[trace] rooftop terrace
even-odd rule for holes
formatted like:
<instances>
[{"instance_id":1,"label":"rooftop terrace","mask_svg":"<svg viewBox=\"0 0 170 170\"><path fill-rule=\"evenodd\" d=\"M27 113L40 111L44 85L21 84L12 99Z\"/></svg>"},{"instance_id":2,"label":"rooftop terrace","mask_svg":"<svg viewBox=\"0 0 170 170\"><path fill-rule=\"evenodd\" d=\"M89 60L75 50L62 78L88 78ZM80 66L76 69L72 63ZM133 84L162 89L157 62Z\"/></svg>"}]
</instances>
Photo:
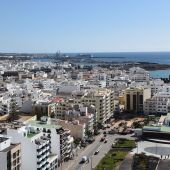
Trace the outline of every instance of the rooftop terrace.
<instances>
[{"instance_id":1,"label":"rooftop terrace","mask_svg":"<svg viewBox=\"0 0 170 170\"><path fill-rule=\"evenodd\" d=\"M33 133L31 132L27 134L27 138L31 138L38 134L38 133L33 132L35 133Z\"/></svg>"},{"instance_id":2,"label":"rooftop terrace","mask_svg":"<svg viewBox=\"0 0 170 170\"><path fill-rule=\"evenodd\" d=\"M36 121L29 121L28 124L31 124L29 125L43 128L51 129L52 128L58 129L63 128L59 125L55 125L47 124L46 122Z\"/></svg>"}]
</instances>

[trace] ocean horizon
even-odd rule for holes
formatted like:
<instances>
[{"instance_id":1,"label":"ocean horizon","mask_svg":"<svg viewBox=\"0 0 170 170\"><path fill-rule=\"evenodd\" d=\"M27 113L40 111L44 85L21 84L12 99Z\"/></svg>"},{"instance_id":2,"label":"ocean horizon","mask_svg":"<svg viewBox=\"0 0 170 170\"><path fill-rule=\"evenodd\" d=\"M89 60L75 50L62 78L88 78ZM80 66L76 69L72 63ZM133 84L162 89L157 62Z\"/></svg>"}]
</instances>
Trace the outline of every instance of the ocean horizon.
<instances>
[{"instance_id":1,"label":"ocean horizon","mask_svg":"<svg viewBox=\"0 0 170 170\"><path fill-rule=\"evenodd\" d=\"M71 56L75 56L79 54L90 54L94 56L94 57L98 57L97 60L111 62L146 62L162 64L170 64L170 52L101 52L93 53L95 52L88 53L88 52L86 53L61 53ZM168 78L170 74L170 70L157 70L153 71L149 71L152 78ZM46 61L50 61L47 59L33 59L35 60Z\"/></svg>"},{"instance_id":2,"label":"ocean horizon","mask_svg":"<svg viewBox=\"0 0 170 170\"><path fill-rule=\"evenodd\" d=\"M90 52L92 53L88 52L86 53L64 53L64 54L72 56L74 56L78 54L90 54L94 56L95 57L101 57L96 60L108 61L107 62L111 61L118 62L124 62L128 61L135 62L147 62L163 64L170 64L170 52Z\"/></svg>"}]
</instances>

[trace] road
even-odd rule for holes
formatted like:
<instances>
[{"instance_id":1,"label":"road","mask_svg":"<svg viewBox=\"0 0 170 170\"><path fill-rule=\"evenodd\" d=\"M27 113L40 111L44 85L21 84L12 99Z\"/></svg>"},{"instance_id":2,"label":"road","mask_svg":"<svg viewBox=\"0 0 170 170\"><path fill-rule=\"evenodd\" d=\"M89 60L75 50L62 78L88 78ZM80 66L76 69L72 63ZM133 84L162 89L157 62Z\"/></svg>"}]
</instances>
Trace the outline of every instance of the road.
<instances>
[{"instance_id":1,"label":"road","mask_svg":"<svg viewBox=\"0 0 170 170\"><path fill-rule=\"evenodd\" d=\"M100 140L103 135L102 133L101 135L96 138L95 142L91 144L80 153L76 159L72 162L70 164L67 168L67 170L89 170L97 166L97 165L100 161L110 149L112 144L116 138L125 138L129 139L131 138L130 136L132 135L123 135L125 136L119 135L111 135L107 134L108 143L100 142ZM89 163L84 164L80 164L81 159L83 156L87 156L90 160ZM94 153L99 147L101 149L97 155L94 155Z\"/></svg>"}]
</instances>

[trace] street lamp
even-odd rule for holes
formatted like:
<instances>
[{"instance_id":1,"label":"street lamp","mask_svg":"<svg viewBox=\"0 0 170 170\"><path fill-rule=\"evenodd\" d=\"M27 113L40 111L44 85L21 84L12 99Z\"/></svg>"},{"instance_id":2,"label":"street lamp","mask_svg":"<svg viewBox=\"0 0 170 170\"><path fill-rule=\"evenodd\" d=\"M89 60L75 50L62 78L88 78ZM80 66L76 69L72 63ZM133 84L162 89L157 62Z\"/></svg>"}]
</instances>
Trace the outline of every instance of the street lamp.
<instances>
[{"instance_id":1,"label":"street lamp","mask_svg":"<svg viewBox=\"0 0 170 170\"><path fill-rule=\"evenodd\" d=\"M93 169L92 165L93 166L92 162L93 164L92 160L93 162L93 155L91 155L91 170Z\"/></svg>"}]
</instances>

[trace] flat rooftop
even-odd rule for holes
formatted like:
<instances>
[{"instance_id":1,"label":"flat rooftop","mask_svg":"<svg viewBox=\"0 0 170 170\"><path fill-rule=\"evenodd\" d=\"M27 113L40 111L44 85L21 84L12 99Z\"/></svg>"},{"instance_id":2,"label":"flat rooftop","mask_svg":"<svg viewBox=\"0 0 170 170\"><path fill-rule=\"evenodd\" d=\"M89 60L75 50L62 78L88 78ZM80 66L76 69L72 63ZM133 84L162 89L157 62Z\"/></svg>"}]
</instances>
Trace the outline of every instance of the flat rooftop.
<instances>
[{"instance_id":1,"label":"flat rooftop","mask_svg":"<svg viewBox=\"0 0 170 170\"><path fill-rule=\"evenodd\" d=\"M16 144L12 144L8 147L1 151L2 152L7 152L11 150L17 146L21 144L18 143Z\"/></svg>"},{"instance_id":2,"label":"flat rooftop","mask_svg":"<svg viewBox=\"0 0 170 170\"><path fill-rule=\"evenodd\" d=\"M35 116L29 115L19 115L19 119L16 121L22 122L27 121Z\"/></svg>"},{"instance_id":3,"label":"flat rooftop","mask_svg":"<svg viewBox=\"0 0 170 170\"><path fill-rule=\"evenodd\" d=\"M37 121L29 121L28 124L31 124L29 125L34 126L44 128L50 129L51 128L59 129L63 127L59 125L53 125L45 123L47 122Z\"/></svg>"},{"instance_id":4,"label":"flat rooftop","mask_svg":"<svg viewBox=\"0 0 170 170\"><path fill-rule=\"evenodd\" d=\"M1 143L9 139L10 138L0 137L0 143Z\"/></svg>"},{"instance_id":5,"label":"flat rooftop","mask_svg":"<svg viewBox=\"0 0 170 170\"><path fill-rule=\"evenodd\" d=\"M39 133L35 133L29 132L31 133L27 133L27 138L31 138L38 134Z\"/></svg>"}]
</instances>

